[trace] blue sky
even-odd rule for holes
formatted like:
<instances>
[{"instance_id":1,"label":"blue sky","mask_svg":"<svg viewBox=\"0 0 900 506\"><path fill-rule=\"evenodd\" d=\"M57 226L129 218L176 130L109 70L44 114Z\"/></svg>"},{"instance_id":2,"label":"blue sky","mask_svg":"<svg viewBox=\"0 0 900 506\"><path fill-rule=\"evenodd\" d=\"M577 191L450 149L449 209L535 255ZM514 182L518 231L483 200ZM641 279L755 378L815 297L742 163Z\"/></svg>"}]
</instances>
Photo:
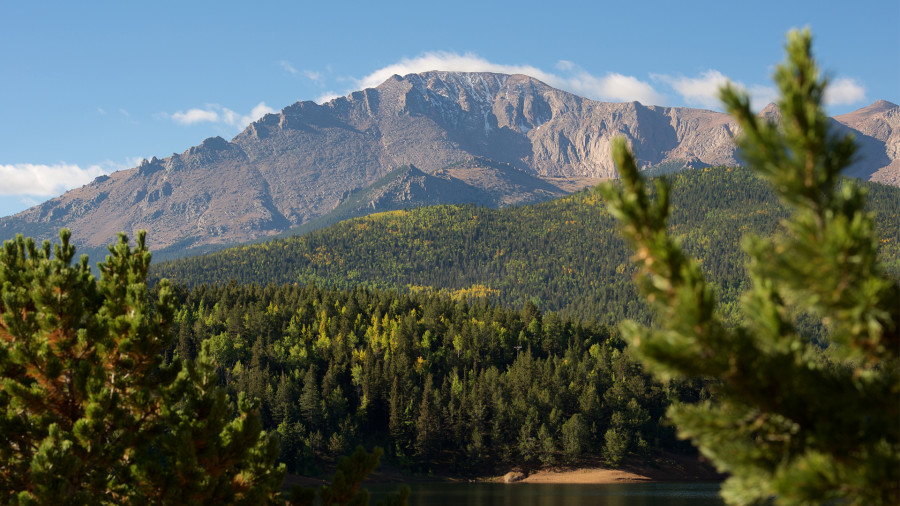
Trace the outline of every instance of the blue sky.
<instances>
[{"instance_id":1,"label":"blue sky","mask_svg":"<svg viewBox=\"0 0 900 506\"><path fill-rule=\"evenodd\" d=\"M320 101L378 83L389 75L430 70L486 70L528 73L552 85L594 99L612 101L638 100L647 105L717 108L713 95L717 83L727 78L746 86L761 108L773 94L770 75L782 56L786 31L809 25L815 37L815 53L835 84L828 109L833 115L848 112L882 99L900 104L900 2L894 0L843 2L801 1L650 1L388 2L185 2L0 1L0 216L15 213L87 182L102 173L133 167L142 159L181 152L211 136L233 137L252 120L301 100Z\"/></svg>"}]
</instances>

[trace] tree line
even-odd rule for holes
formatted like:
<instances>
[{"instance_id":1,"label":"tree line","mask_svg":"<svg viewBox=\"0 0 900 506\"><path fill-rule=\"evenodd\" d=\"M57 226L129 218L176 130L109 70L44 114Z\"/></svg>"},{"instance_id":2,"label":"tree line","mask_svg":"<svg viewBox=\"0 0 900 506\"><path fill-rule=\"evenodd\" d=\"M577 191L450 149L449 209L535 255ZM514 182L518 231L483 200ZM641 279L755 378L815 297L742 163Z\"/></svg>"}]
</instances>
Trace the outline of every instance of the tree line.
<instances>
[{"instance_id":1,"label":"tree line","mask_svg":"<svg viewBox=\"0 0 900 506\"><path fill-rule=\"evenodd\" d=\"M688 401L709 397L702 381L696 380L662 384L647 377L612 327L539 311L532 303L516 311L489 303L486 299L452 298L443 294L371 290L363 287L345 290L306 285L230 285L182 288L172 330L177 336L168 356L191 357L206 343L228 393L259 399L262 425L280 436L280 459L292 473L314 473L358 444L383 446L394 463L415 472L440 471L474 475L500 464L532 466L579 462L585 455L601 455L613 465L629 455L649 457L655 449L691 451L662 417L672 398Z\"/></svg>"},{"instance_id":2,"label":"tree line","mask_svg":"<svg viewBox=\"0 0 900 506\"><path fill-rule=\"evenodd\" d=\"M614 324L626 318L648 321L651 315L631 284L629 254L600 195L593 188L563 198L534 205L496 209L468 205L456 206L445 205L390 212L347 221L301 236L235 248L212 254L154 265L151 274L155 278L166 277L191 286L236 281L240 283L309 283L346 289L359 285L380 289L442 291L450 295L475 291L504 306L521 307L529 301L543 311L556 311L574 317ZM740 243L743 233L771 234L788 212L767 186L746 169L722 167L687 171L671 177L673 210L668 226L687 252L700 261L705 275L724 298L720 310L736 319L732 308L748 284ZM900 189L868 183L869 205L881 235L880 256L890 274L900 278Z\"/></svg>"}]
</instances>

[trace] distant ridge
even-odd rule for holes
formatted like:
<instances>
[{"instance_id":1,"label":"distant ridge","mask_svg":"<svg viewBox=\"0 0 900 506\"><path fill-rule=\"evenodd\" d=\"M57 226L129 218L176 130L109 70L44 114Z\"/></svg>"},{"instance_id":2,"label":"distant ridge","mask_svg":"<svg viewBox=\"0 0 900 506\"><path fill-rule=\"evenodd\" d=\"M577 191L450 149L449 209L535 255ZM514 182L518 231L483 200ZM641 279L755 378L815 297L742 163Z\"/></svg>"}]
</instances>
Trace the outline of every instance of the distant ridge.
<instances>
[{"instance_id":1,"label":"distant ridge","mask_svg":"<svg viewBox=\"0 0 900 506\"><path fill-rule=\"evenodd\" d=\"M12 217L0 218L0 240L22 233L41 239L53 238L60 227L69 227L82 251L102 251L118 231L148 230L150 248L175 256L274 236L328 214L346 199L402 166L412 166L421 172L394 189L401 193L379 197L382 202L458 202L469 199L495 206L552 197L616 175L609 153L609 139L623 135L632 145L640 165L646 169L738 164L732 140L736 128L727 115L707 110L596 102L548 86L532 77L491 73L430 72L391 77L376 88L358 91L324 104L298 102L255 122L230 141L215 136L182 153L143 161L138 167L111 174ZM850 172L857 177L900 186L900 107L883 101L834 119L855 134L861 146L860 159ZM470 160L482 160L481 167L453 170Z\"/></svg>"},{"instance_id":2,"label":"distant ridge","mask_svg":"<svg viewBox=\"0 0 900 506\"><path fill-rule=\"evenodd\" d=\"M481 158L475 158L440 169L430 175L411 165L399 167L372 184L351 194L330 212L278 235L282 237L304 233L323 228L344 220L382 212L442 204L473 204L491 207L501 207L506 205L535 203L570 193L550 183L504 164Z\"/></svg>"},{"instance_id":3,"label":"distant ridge","mask_svg":"<svg viewBox=\"0 0 900 506\"><path fill-rule=\"evenodd\" d=\"M494 209L464 205L432 207L382 213L333 225L307 234L154 265L153 278L167 278L189 286L237 283L272 284L295 283L351 289L359 285L399 291L426 289L451 293L481 286L483 294L502 304L520 307L530 300L542 310L565 311L589 320L603 315L611 325L625 318L646 317L645 306L631 302L638 300L630 276L630 252L597 190L590 189L534 205ZM748 169L718 167L680 172L672 176L672 211L669 222L687 252L701 261L705 275L723 297L736 302L748 282L741 242L746 232L769 235L788 212L768 185ZM880 238L879 258L887 274L900 280L900 223L896 219L900 188L863 182L869 193L868 210L873 213ZM731 312L738 306L725 304L722 310Z\"/></svg>"}]
</instances>

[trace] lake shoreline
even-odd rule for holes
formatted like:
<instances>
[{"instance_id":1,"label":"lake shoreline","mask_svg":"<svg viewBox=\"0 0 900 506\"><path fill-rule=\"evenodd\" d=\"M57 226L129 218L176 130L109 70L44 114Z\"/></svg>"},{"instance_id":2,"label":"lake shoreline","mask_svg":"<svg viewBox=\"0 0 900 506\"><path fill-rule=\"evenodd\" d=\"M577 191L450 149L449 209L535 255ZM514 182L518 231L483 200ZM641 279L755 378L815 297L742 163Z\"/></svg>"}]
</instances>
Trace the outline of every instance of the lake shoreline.
<instances>
[{"instance_id":1,"label":"lake shoreline","mask_svg":"<svg viewBox=\"0 0 900 506\"><path fill-rule=\"evenodd\" d=\"M519 467L501 470L501 474L493 474L472 477L438 473L426 475L414 475L389 465L381 465L364 481L364 485L387 484L404 484L439 482L510 483L553 484L604 484L627 483L684 482L716 482L725 480L725 476L715 470L710 464L695 456L666 453L647 461L630 460L618 468L605 467L598 461L592 461L576 467L544 467L527 469ZM290 474L286 476L284 485L287 489L292 485L315 486L326 484L327 480Z\"/></svg>"},{"instance_id":2,"label":"lake shoreline","mask_svg":"<svg viewBox=\"0 0 900 506\"><path fill-rule=\"evenodd\" d=\"M674 482L700 482L723 481L725 477L704 460L696 456L690 456L668 453L663 453L647 461L633 460L627 461L620 467L608 467L597 461L576 467L545 467L529 471L515 468L501 476L490 477L481 481L508 483L573 484L596 484Z\"/></svg>"}]
</instances>

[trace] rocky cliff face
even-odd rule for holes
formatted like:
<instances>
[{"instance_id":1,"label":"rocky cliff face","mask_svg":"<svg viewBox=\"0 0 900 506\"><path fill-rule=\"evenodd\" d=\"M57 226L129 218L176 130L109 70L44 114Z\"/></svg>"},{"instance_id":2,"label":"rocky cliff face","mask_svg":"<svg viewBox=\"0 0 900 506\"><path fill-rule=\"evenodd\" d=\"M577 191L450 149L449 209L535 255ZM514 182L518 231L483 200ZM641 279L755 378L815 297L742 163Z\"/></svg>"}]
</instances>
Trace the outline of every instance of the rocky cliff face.
<instances>
[{"instance_id":1,"label":"rocky cliff face","mask_svg":"<svg viewBox=\"0 0 900 506\"><path fill-rule=\"evenodd\" d=\"M847 114L835 117L835 121L855 135L859 147L858 160L847 172L853 176L895 186L900 186L900 107L884 100L880 100L869 106Z\"/></svg>"},{"instance_id":2,"label":"rocky cliff face","mask_svg":"<svg viewBox=\"0 0 900 506\"><path fill-rule=\"evenodd\" d=\"M327 213L356 191L368 186L399 166L413 165L429 176L455 178L466 185L444 185L433 181L422 188L440 188L442 194L475 182L498 205L558 194L560 189L578 187L571 181L616 176L609 154L609 139L622 135L631 143L641 166L738 164L732 142L735 126L725 114L704 110L596 102L554 89L528 76L485 73L430 72L391 78L376 88L363 90L321 105L301 101L256 122L230 141L214 137L183 153L143 162L140 166L107 176L12 217L0 219L0 240L21 232L41 239L54 236L59 227L69 227L85 247L103 247L120 231L148 230L149 245L155 249L237 243L273 235ZM834 120L855 133L862 147L862 157L851 173L858 177L900 185L900 107L883 101ZM497 165L480 177L478 167L461 168L459 163L477 158ZM498 179L498 166L514 171ZM411 180L409 192L422 185Z\"/></svg>"}]
</instances>

